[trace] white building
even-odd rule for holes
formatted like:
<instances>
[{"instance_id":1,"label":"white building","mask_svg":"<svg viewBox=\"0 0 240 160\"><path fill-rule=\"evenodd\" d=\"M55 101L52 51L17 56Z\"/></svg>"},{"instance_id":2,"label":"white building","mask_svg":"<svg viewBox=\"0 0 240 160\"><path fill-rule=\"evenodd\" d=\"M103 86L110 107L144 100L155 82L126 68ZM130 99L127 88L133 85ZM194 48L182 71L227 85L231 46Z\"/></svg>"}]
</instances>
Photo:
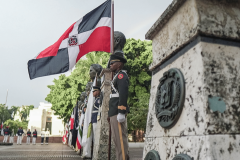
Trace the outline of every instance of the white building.
<instances>
[{"instance_id":1,"label":"white building","mask_svg":"<svg viewBox=\"0 0 240 160\"><path fill-rule=\"evenodd\" d=\"M52 104L44 103L45 102L40 102L40 106L38 108L34 108L32 111L31 109L28 119L29 120L28 127L32 132L36 129L38 133L39 136L43 127L44 128L46 129L49 128L51 137L52 136L62 136L64 132L64 123L62 119L59 119L59 116L54 115L54 111L52 109L51 111Z\"/></svg>"}]
</instances>

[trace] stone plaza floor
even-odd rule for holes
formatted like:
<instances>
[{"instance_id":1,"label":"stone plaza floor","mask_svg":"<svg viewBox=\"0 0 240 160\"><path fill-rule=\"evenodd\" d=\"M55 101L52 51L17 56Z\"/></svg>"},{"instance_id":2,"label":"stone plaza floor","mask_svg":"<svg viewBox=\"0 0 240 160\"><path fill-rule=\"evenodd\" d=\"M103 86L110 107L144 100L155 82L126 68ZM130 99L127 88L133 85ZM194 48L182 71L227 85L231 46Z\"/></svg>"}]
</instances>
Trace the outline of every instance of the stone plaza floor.
<instances>
[{"instance_id":1,"label":"stone plaza floor","mask_svg":"<svg viewBox=\"0 0 240 160\"><path fill-rule=\"evenodd\" d=\"M39 144L33 145L25 145L27 144L17 145L15 144L11 146L0 146L0 160L16 159L19 160L70 160L82 160L78 154L69 147L60 143L51 143L48 145L42 145L38 143ZM142 160L143 148L130 148L130 160Z\"/></svg>"}]
</instances>

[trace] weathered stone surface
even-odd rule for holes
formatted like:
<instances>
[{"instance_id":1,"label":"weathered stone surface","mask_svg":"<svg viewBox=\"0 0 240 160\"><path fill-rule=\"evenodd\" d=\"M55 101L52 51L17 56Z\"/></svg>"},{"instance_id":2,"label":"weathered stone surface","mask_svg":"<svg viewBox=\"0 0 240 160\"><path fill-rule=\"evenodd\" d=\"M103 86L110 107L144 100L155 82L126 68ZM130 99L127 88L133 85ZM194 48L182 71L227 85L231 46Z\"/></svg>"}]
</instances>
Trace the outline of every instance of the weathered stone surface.
<instances>
[{"instance_id":1,"label":"weathered stone surface","mask_svg":"<svg viewBox=\"0 0 240 160\"><path fill-rule=\"evenodd\" d=\"M197 34L198 22L198 13L195 0L188 0L184 3L181 3L182 6L178 9L172 17L165 17L168 18L168 23L163 26L160 32L159 32L152 38L153 42L152 44L153 48L153 62L150 66L151 71L157 64L158 64L169 57L173 51L174 51L186 43L190 41L190 38L195 36ZM168 8L169 12L171 11L171 8Z\"/></svg>"},{"instance_id":2,"label":"weathered stone surface","mask_svg":"<svg viewBox=\"0 0 240 160\"><path fill-rule=\"evenodd\" d=\"M203 84L203 65L201 53L202 48L200 43L198 45L191 49L177 60L163 69L159 72L153 75L151 85L151 94L150 99L148 116L146 132L146 137L157 137L170 136L193 135L203 135L204 133L205 121L204 117L205 115L203 110L207 108L202 102L204 98L204 94L195 94L199 92L199 87L202 88ZM157 87L159 83L159 79L164 75L162 74L171 68L176 68L180 69L183 75L185 80L186 90L186 97L182 113L178 121L174 127L170 130L164 129L160 126L157 120L155 113L155 100L157 91Z\"/></svg>"},{"instance_id":3,"label":"weathered stone surface","mask_svg":"<svg viewBox=\"0 0 240 160\"><path fill-rule=\"evenodd\" d=\"M153 149L159 152L161 159L166 160L172 160L177 154L182 153L189 155L189 156L194 158L194 160L239 160L240 148L240 135L207 135L205 136L195 136L173 137L150 138L145 138L145 142L144 155L145 155L151 150Z\"/></svg>"},{"instance_id":4,"label":"weathered stone surface","mask_svg":"<svg viewBox=\"0 0 240 160\"><path fill-rule=\"evenodd\" d=\"M158 19L149 30L146 34L146 39L153 39L153 38L158 32L158 31L162 29L163 27L168 21L182 5L186 0L173 0L171 4L169 6Z\"/></svg>"},{"instance_id":5,"label":"weathered stone surface","mask_svg":"<svg viewBox=\"0 0 240 160\"><path fill-rule=\"evenodd\" d=\"M173 1L173 6L168 8L169 12L167 23L163 20L158 21L150 30L147 34L153 41L153 62L149 69L154 69L152 80L150 99L145 141L144 156L151 150L157 150L163 160L172 160L177 154L184 153L194 158L194 160L238 160L240 149L240 83L240 12L240 0L190 0L180 1ZM174 127L170 129L163 129L158 123L155 112L155 101L159 80L165 72L172 68L177 68L181 70L185 79L186 89L186 97L182 113L178 121ZM155 69L160 65L160 70Z\"/></svg>"},{"instance_id":6,"label":"weathered stone surface","mask_svg":"<svg viewBox=\"0 0 240 160\"><path fill-rule=\"evenodd\" d=\"M199 30L202 34L224 38L233 39L240 39L240 0L220 0L222 1L216 0L196 0L197 7L199 15Z\"/></svg>"},{"instance_id":7,"label":"weathered stone surface","mask_svg":"<svg viewBox=\"0 0 240 160\"><path fill-rule=\"evenodd\" d=\"M112 73L107 69L103 69L102 74L104 74L104 80L102 83L101 91L104 93L102 104L101 108L102 106L101 118L97 123L96 133L94 145L93 156L93 160L99 160L108 159L108 149L109 129L109 124L107 120L108 116L109 102L111 90L111 87L110 82L112 78ZM115 148L113 141L111 143L111 159L116 159Z\"/></svg>"},{"instance_id":8,"label":"weathered stone surface","mask_svg":"<svg viewBox=\"0 0 240 160\"><path fill-rule=\"evenodd\" d=\"M202 43L202 52L201 52L204 69L203 72L204 81L203 92L205 96L203 103L207 106L206 110L204 111L207 116L205 116L206 121L205 134L225 134L229 133L238 134L240 133L240 106L239 108L240 100L240 54L240 47L237 47L222 45L206 43ZM212 97L219 97L226 103L225 111L222 113L218 111L214 112L214 108L208 103L208 99Z\"/></svg>"},{"instance_id":9,"label":"weathered stone surface","mask_svg":"<svg viewBox=\"0 0 240 160\"><path fill-rule=\"evenodd\" d=\"M146 38L153 40L153 62L150 66L151 71L159 64L166 60L175 52L180 48L190 42L198 34L218 37L222 38L240 40L240 0L178 0L174 0L170 6L157 21L149 31L146 35Z\"/></svg>"},{"instance_id":10,"label":"weathered stone surface","mask_svg":"<svg viewBox=\"0 0 240 160\"><path fill-rule=\"evenodd\" d=\"M234 134L240 133L240 125L239 127L240 119L240 110L239 106L240 100L240 83L240 55L239 57L240 48L237 47L202 42L199 43L182 56L159 72L152 77L152 85L149 108L147 127L147 137L177 136L192 135L220 134L225 134L229 133ZM186 98L182 114L175 126L171 130L163 129L158 122L155 113L155 102L157 87L159 83L159 79L162 77L164 72L171 68L177 68L181 70L184 76L186 83ZM216 97L221 97L222 101L226 104L224 113L218 111L214 111L209 104L209 98L213 96Z\"/></svg>"}]
</instances>

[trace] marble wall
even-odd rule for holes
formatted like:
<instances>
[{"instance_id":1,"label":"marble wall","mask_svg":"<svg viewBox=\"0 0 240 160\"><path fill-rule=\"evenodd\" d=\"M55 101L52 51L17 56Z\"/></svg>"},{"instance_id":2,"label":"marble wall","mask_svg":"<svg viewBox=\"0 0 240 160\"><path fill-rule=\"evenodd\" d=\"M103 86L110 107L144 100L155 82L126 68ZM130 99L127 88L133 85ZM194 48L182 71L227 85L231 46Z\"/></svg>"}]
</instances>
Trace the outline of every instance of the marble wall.
<instances>
[{"instance_id":1,"label":"marble wall","mask_svg":"<svg viewBox=\"0 0 240 160\"><path fill-rule=\"evenodd\" d=\"M157 73L152 78L152 84L149 108L146 132L146 138L144 152L144 156L149 151L153 149L157 150L160 154L161 158L168 160L172 159L175 155L183 152L188 154L196 159L211 159L216 156L211 154L212 152L211 147L216 143L221 143L224 138L226 146L216 146L216 153L220 153L223 152L225 156L230 157L236 154L239 154L240 146L240 141L235 141L240 132L239 127L239 115L240 109L239 105L240 83L239 85L240 77L240 54L240 48L238 47L203 42L199 42L179 58ZM157 87L159 84L159 79L164 75L162 74L172 68L176 68L180 69L184 76L186 83L186 96L183 111L178 121L174 127L170 129L165 129L160 126L156 117L155 110L155 102ZM214 110L214 106L209 105L209 99L212 97L219 97L226 104L223 112L218 109ZM224 156L216 160L225 160ZM205 147L206 152L201 151ZM205 141L213 139L215 141ZM216 135L220 138L214 137Z\"/></svg>"},{"instance_id":2,"label":"marble wall","mask_svg":"<svg viewBox=\"0 0 240 160\"><path fill-rule=\"evenodd\" d=\"M146 35L146 39L150 39L153 40L153 62L150 66L151 70L163 61L169 58L173 52L174 52L191 41L193 37L197 36L199 34L231 39L240 40L240 0L178 0L174 0L170 6L166 10L162 15L150 29Z\"/></svg>"},{"instance_id":3,"label":"marble wall","mask_svg":"<svg viewBox=\"0 0 240 160\"><path fill-rule=\"evenodd\" d=\"M240 150L240 74L240 0L174 0L173 2L153 26L146 35L146 38L153 40L153 62L150 67L153 72L151 88L151 92L147 122L144 152L144 157L149 151L153 149L159 152L161 159L166 160L171 160L178 154L183 153L187 154L195 160L239 160ZM167 71L172 68L176 68L180 69L185 79L186 91L184 106L180 117L175 126L170 129L165 129L160 126L156 117L155 110L155 101L159 80L163 75Z\"/></svg>"}]
</instances>

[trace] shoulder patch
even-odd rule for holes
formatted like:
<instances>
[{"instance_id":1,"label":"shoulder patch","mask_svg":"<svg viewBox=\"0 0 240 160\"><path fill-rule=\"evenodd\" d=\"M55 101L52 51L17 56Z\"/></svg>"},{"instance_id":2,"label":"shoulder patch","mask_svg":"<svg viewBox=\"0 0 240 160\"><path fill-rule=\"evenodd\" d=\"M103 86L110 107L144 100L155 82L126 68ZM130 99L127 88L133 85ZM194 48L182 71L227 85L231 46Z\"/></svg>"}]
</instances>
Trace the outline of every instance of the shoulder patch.
<instances>
[{"instance_id":1,"label":"shoulder patch","mask_svg":"<svg viewBox=\"0 0 240 160\"><path fill-rule=\"evenodd\" d=\"M119 74L118 77L120 79L122 79L124 77L123 74Z\"/></svg>"}]
</instances>

